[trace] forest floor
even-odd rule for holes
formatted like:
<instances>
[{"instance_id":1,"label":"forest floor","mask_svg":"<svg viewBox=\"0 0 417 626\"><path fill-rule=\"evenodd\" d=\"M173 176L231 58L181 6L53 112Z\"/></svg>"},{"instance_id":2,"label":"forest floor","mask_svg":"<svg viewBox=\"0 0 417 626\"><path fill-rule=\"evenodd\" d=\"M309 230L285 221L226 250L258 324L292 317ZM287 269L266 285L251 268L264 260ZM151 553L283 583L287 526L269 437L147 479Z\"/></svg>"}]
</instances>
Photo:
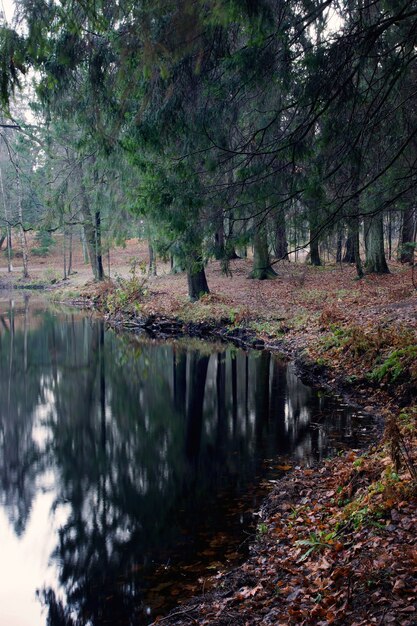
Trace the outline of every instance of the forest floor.
<instances>
[{"instance_id":1,"label":"forest floor","mask_svg":"<svg viewBox=\"0 0 417 626\"><path fill-rule=\"evenodd\" d=\"M66 282L42 277L59 271L53 256L31 271L32 282L54 282L55 298L101 308L110 323L132 329L144 327L163 336L185 332L202 336L218 335L241 344L275 348L297 359L313 382L337 389L362 406L366 412L383 416L386 434L365 452L352 451L313 468L289 468L285 477L274 487L259 514L258 532L247 561L231 572L221 572L199 583L200 595L178 607L168 616L155 620L162 624L262 625L313 624L318 626L332 624L355 626L393 624L417 626L417 296L410 268L391 263L389 276L370 275L357 282L354 267L329 264L316 268L294 263L281 263L277 268L277 279L268 281L247 280L251 261L243 259L230 262L230 276L223 275L218 261L207 266L207 277L211 293L195 303L188 303L186 277L170 274L167 265L158 266L158 277L142 276L138 265L132 272L132 257L147 262L146 244L132 241L112 255L111 275L119 279L96 286L79 254L74 256L76 273ZM0 269L0 285L10 284L4 269Z\"/></svg>"}]
</instances>

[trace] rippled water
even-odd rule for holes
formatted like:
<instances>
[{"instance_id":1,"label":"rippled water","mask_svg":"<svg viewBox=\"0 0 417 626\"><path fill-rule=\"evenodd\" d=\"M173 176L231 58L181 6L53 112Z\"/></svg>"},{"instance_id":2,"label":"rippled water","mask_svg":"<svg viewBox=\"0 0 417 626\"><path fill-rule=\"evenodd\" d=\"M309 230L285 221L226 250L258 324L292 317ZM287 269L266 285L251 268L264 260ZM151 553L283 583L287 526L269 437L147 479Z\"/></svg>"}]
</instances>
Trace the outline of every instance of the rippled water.
<instances>
[{"instance_id":1,"label":"rippled water","mask_svg":"<svg viewBox=\"0 0 417 626\"><path fill-rule=\"evenodd\" d=\"M50 620L50 624L146 624L165 612L183 595L197 590L199 577L239 558L251 521L250 510L258 507L262 481L280 478L283 461L311 463L346 446L355 446L365 426L363 418L336 400L322 395L305 386L296 376L292 367L266 352L252 352L196 341L157 342L145 337L133 337L106 330L103 321L77 312L66 312L26 298L0 301L0 623L10 626L36 626Z\"/></svg>"}]
</instances>

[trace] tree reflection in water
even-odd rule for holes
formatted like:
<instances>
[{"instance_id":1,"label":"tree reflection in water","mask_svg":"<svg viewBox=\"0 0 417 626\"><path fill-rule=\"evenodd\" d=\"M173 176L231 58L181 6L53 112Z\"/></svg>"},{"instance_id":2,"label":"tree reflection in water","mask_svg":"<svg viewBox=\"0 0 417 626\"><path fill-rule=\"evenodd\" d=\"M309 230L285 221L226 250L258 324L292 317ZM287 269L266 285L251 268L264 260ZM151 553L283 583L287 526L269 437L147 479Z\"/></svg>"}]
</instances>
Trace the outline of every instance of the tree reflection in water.
<instances>
[{"instance_id":1,"label":"tree reflection in water","mask_svg":"<svg viewBox=\"0 0 417 626\"><path fill-rule=\"evenodd\" d=\"M309 463L334 451L336 434L339 442L352 434L352 413L332 399L320 397L297 379L292 368L267 352L248 353L228 347L181 341L160 343L144 338L133 339L106 331L103 322L75 313L60 313L29 307L27 298L22 304L3 303L0 309L0 464L0 501L16 534L23 535L30 522L31 505L44 476L53 474L54 510L66 506L66 521L60 525L52 560L56 565L58 581L41 594L47 607L49 624L129 624L146 623L146 589L156 586L158 564L179 560L192 563L206 546L202 529L213 533L224 526L234 500L265 473L264 460L288 454ZM222 493L229 504L220 503Z\"/></svg>"}]
</instances>

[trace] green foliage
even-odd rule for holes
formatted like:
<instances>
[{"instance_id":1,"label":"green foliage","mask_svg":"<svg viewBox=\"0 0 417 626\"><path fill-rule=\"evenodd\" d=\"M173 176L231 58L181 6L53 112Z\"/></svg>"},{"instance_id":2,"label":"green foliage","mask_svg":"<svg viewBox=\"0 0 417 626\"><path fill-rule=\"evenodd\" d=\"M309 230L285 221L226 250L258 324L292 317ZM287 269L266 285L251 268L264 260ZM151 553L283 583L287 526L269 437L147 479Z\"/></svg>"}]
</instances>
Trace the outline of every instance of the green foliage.
<instances>
[{"instance_id":1,"label":"green foliage","mask_svg":"<svg viewBox=\"0 0 417 626\"><path fill-rule=\"evenodd\" d=\"M375 367L369 375L369 377L372 381L379 382L385 380L390 383L394 383L402 379L407 378L410 383L417 380L417 345L412 345L405 348L392 351L384 360L382 364Z\"/></svg>"},{"instance_id":2,"label":"green foliage","mask_svg":"<svg viewBox=\"0 0 417 626\"><path fill-rule=\"evenodd\" d=\"M33 255L42 257L47 256L50 251L50 248L54 246L56 242L55 241L50 232L46 231L38 231L35 237L36 247L32 248L31 253Z\"/></svg>"},{"instance_id":3,"label":"green foliage","mask_svg":"<svg viewBox=\"0 0 417 626\"><path fill-rule=\"evenodd\" d=\"M309 547L304 554L300 557L298 562L301 562L307 559L313 552L317 551L321 551L327 548L331 548L335 539L337 535L337 531L333 531L327 534L325 531L311 532L308 539L300 540L296 540L295 544L301 547Z\"/></svg>"}]
</instances>

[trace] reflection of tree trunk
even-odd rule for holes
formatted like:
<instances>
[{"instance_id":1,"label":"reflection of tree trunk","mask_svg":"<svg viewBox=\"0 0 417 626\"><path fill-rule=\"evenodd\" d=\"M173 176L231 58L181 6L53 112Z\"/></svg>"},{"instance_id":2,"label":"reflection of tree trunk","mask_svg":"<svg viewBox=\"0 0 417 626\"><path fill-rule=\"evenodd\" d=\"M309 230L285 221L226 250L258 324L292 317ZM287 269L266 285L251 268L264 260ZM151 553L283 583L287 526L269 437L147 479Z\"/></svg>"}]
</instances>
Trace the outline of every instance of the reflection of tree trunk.
<instances>
[{"instance_id":1,"label":"reflection of tree trunk","mask_svg":"<svg viewBox=\"0 0 417 626\"><path fill-rule=\"evenodd\" d=\"M186 455L188 459L193 465L197 465L200 450L203 415L203 408L205 388L209 358L209 356L199 354L198 352L192 352L190 356L190 377L188 385L189 391L189 398L187 416L187 426L185 446Z\"/></svg>"},{"instance_id":2,"label":"reflection of tree trunk","mask_svg":"<svg viewBox=\"0 0 417 626\"><path fill-rule=\"evenodd\" d=\"M231 356L231 367L232 389L232 408L233 430L235 434L237 419L237 411L238 413L237 406L237 362L236 355L232 353Z\"/></svg>"},{"instance_id":3,"label":"reflection of tree trunk","mask_svg":"<svg viewBox=\"0 0 417 626\"><path fill-rule=\"evenodd\" d=\"M24 299L24 371L26 375L28 367L28 326L29 304L29 296L25 294Z\"/></svg>"},{"instance_id":4,"label":"reflection of tree trunk","mask_svg":"<svg viewBox=\"0 0 417 626\"><path fill-rule=\"evenodd\" d=\"M106 444L106 416L105 397L106 393L105 378L105 365L104 342L104 323L102 320L98 322L99 324L99 344L100 366L100 401L101 423L101 442L103 450L105 450Z\"/></svg>"},{"instance_id":5,"label":"reflection of tree trunk","mask_svg":"<svg viewBox=\"0 0 417 626\"><path fill-rule=\"evenodd\" d=\"M218 353L217 358L216 387L217 393L217 449L218 451L224 448L227 435L226 404L226 386L225 353Z\"/></svg>"},{"instance_id":6,"label":"reflection of tree trunk","mask_svg":"<svg viewBox=\"0 0 417 626\"><path fill-rule=\"evenodd\" d=\"M271 354L267 351L262 351L256 361L256 378L255 401L256 436L257 446L262 448L262 443L265 427L268 423L269 419L269 378Z\"/></svg>"},{"instance_id":7,"label":"reflection of tree trunk","mask_svg":"<svg viewBox=\"0 0 417 626\"><path fill-rule=\"evenodd\" d=\"M173 354L173 382L174 404L175 408L181 415L185 416L186 412L186 395L187 391L186 382L187 358L187 353L182 351L178 352L177 353L174 347Z\"/></svg>"},{"instance_id":8,"label":"reflection of tree trunk","mask_svg":"<svg viewBox=\"0 0 417 626\"><path fill-rule=\"evenodd\" d=\"M249 357L247 353L245 356L245 418L246 428L248 428L249 420Z\"/></svg>"},{"instance_id":9,"label":"reflection of tree trunk","mask_svg":"<svg viewBox=\"0 0 417 626\"><path fill-rule=\"evenodd\" d=\"M10 346L9 369L8 392L8 414L10 413L11 405L10 407L11 401L11 393L13 373L13 367L14 345L14 304L13 300L9 300L10 336Z\"/></svg>"},{"instance_id":10,"label":"reflection of tree trunk","mask_svg":"<svg viewBox=\"0 0 417 626\"><path fill-rule=\"evenodd\" d=\"M287 366L281 364L277 359L273 359L273 368L271 386L270 417L274 420L274 425L277 441L277 452L281 454L288 453L288 437L285 422L285 413L286 397L287 383L286 374Z\"/></svg>"}]
</instances>

